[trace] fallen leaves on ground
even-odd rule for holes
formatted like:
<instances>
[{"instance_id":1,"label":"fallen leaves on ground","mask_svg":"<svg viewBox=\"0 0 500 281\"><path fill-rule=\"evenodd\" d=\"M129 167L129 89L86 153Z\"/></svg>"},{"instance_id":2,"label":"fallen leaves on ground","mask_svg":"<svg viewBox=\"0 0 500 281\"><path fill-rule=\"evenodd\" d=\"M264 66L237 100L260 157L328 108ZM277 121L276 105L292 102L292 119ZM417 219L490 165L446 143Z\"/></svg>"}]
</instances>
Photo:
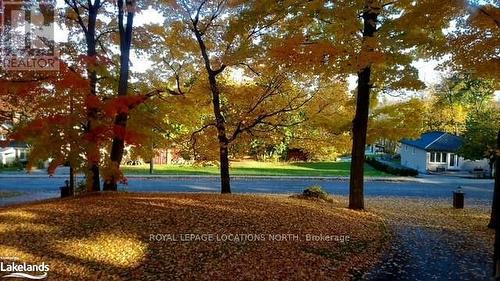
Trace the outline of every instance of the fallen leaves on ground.
<instances>
[{"instance_id":1,"label":"fallen leaves on ground","mask_svg":"<svg viewBox=\"0 0 500 281\"><path fill-rule=\"evenodd\" d=\"M44 262L50 265L48 280L348 280L361 272L377 261L381 248L387 238L384 222L379 216L369 212L357 212L346 209L344 204L336 200L332 202L319 202L279 196L197 194L171 194L106 193L87 196L0 208L0 257L16 257L25 262ZM224 241L213 241L181 240L187 234L198 238L205 234ZM339 238L333 241L307 241L307 234L322 236L328 235ZM243 238L228 240L222 238L237 237L243 233ZM151 239L153 235L157 235L168 239ZM349 237L345 242L339 237Z\"/></svg>"},{"instance_id":2,"label":"fallen leaves on ground","mask_svg":"<svg viewBox=\"0 0 500 281\"><path fill-rule=\"evenodd\" d=\"M490 208L483 202L467 202L465 209L453 209L451 200L412 198L381 198L369 198L366 203L368 210L385 218L393 234L393 238L390 246L386 251L381 263L365 276L365 280L487 280L491 277L494 231L487 228L490 216Z\"/></svg>"}]
</instances>

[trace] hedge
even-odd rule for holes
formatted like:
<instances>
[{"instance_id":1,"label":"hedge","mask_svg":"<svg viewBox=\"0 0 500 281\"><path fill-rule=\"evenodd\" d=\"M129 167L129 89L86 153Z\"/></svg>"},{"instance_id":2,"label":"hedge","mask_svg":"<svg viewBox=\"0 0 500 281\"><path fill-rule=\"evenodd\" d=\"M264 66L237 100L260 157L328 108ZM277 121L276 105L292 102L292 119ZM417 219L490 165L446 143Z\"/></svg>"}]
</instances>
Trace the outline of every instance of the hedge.
<instances>
[{"instance_id":1,"label":"hedge","mask_svg":"<svg viewBox=\"0 0 500 281\"><path fill-rule=\"evenodd\" d=\"M382 171L391 174L401 176L416 176L418 175L418 171L414 169L403 167L395 167L380 161L375 158L371 157L367 157L366 159L366 163L367 163L374 168L380 171Z\"/></svg>"}]
</instances>

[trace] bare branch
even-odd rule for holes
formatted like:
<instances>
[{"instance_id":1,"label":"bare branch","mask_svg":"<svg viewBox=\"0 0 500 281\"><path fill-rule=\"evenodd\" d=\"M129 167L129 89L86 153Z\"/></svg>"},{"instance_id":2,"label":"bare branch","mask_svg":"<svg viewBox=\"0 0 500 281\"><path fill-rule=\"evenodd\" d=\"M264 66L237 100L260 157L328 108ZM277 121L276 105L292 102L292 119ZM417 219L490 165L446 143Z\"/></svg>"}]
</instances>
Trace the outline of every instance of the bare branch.
<instances>
[{"instance_id":1,"label":"bare branch","mask_svg":"<svg viewBox=\"0 0 500 281\"><path fill-rule=\"evenodd\" d=\"M262 75L261 74L253 68L253 67L246 63L239 63L239 65L241 65L245 66L251 71L258 76Z\"/></svg>"}]
</instances>

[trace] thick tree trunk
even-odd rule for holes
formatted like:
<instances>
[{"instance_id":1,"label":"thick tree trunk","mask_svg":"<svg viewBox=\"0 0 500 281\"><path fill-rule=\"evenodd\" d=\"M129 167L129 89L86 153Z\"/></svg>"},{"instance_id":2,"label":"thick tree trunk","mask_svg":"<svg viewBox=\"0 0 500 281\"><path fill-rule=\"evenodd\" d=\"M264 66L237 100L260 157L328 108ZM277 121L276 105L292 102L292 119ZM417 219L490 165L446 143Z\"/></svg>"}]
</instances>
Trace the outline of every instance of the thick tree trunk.
<instances>
[{"instance_id":1,"label":"thick tree trunk","mask_svg":"<svg viewBox=\"0 0 500 281\"><path fill-rule=\"evenodd\" d=\"M118 96L122 97L128 95L128 81L130 54L134 13L133 11L134 1L126 0L126 10L124 10L123 4L123 0L118 1L119 18L120 52L120 67L118 91ZM123 156L124 150L124 140L128 117L128 112L119 112L115 118L114 124L115 132L113 139L110 156L111 164L115 166L114 168L119 169ZM117 191L117 178L113 176L105 181L103 189L107 191ZM126 27L123 26L124 12L127 11L127 18Z\"/></svg>"},{"instance_id":2,"label":"thick tree trunk","mask_svg":"<svg viewBox=\"0 0 500 281\"><path fill-rule=\"evenodd\" d=\"M353 133L352 156L350 174L350 182L349 209L364 209L364 169L365 155L366 137L368 124L369 108L371 84L370 80L371 76L371 65L369 64L361 69L358 73L358 82L356 108L355 116L353 122ZM372 8L372 1L367 0L365 6L365 10L363 13L364 28L363 33L363 40L365 41L369 38L374 37L376 32L376 24L379 11ZM362 50L361 56L366 51L372 50Z\"/></svg>"},{"instance_id":3,"label":"thick tree trunk","mask_svg":"<svg viewBox=\"0 0 500 281\"><path fill-rule=\"evenodd\" d=\"M500 157L497 152L495 155L496 160L495 169L494 195L492 209L492 217L499 218L500 216L500 206L497 205L500 203L500 166L498 160ZM496 220L494 224L495 231L494 254L493 261L494 267L493 274L494 280L500 280L500 224ZM500 129L497 135L497 150L500 150Z\"/></svg>"},{"instance_id":4,"label":"thick tree trunk","mask_svg":"<svg viewBox=\"0 0 500 281\"><path fill-rule=\"evenodd\" d=\"M99 147L94 143L87 148L87 166L89 173L89 178L87 178L87 190L91 192L96 192L100 191L99 158ZM86 37L87 49L87 57L94 57L97 55L96 46L96 21L99 3L101 1L95 1L97 2L89 7L89 13ZM92 66L87 69L90 89L90 96L97 96L97 74L93 66ZM98 109L91 107L87 107L87 118L86 133L91 133L94 124L97 118Z\"/></svg>"}]
</instances>

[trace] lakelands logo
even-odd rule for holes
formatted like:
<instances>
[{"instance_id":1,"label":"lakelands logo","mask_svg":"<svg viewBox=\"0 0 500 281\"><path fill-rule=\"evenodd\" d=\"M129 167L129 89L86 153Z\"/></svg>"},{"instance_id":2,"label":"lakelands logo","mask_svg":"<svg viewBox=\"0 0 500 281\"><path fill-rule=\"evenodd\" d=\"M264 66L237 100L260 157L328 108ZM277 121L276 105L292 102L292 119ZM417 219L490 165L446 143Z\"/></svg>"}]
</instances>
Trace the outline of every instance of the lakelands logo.
<instances>
[{"instance_id":1,"label":"lakelands logo","mask_svg":"<svg viewBox=\"0 0 500 281\"><path fill-rule=\"evenodd\" d=\"M24 262L23 263L9 262L0 262L0 272L8 274L1 276L4 278L25 278L35 280L39 280L47 278L49 269L49 265L48 265L43 262L40 264L28 264ZM37 272L37 274L32 273L33 272ZM24 273L29 271L30 273Z\"/></svg>"},{"instance_id":2,"label":"lakelands logo","mask_svg":"<svg viewBox=\"0 0 500 281\"><path fill-rule=\"evenodd\" d=\"M18 71L39 71L48 70L53 71L59 69L58 52L55 40L56 4L56 0L0 0L0 67L5 70Z\"/></svg>"}]
</instances>

